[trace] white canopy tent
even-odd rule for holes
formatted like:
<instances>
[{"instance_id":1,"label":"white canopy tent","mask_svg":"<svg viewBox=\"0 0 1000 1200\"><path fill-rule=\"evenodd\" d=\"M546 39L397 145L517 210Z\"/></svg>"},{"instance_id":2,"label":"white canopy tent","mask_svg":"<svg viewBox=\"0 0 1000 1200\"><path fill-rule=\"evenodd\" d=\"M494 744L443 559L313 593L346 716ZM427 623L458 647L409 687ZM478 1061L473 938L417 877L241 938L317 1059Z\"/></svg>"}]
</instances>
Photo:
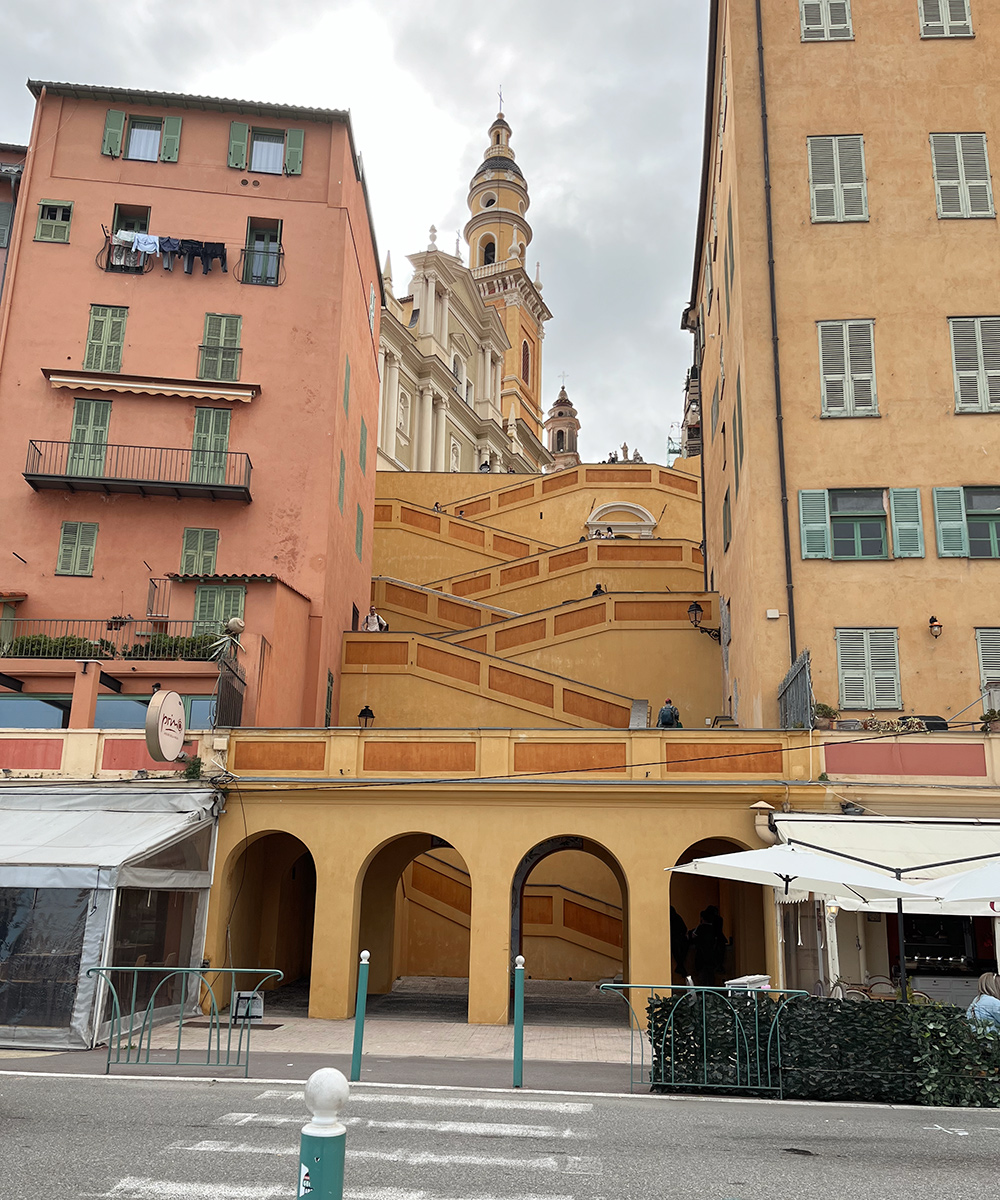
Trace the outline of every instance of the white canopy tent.
<instances>
[{"instance_id":1,"label":"white canopy tent","mask_svg":"<svg viewBox=\"0 0 1000 1200\"><path fill-rule=\"evenodd\" d=\"M110 785L15 785L0 787L0 1045L26 1048L87 1047L95 1044L104 989L86 971L97 966L136 965L137 954L126 964L129 940L138 945L140 935L125 931L126 913L133 912L132 925L142 922L146 958L163 942L163 900L184 897L183 934L175 918L172 928L174 966L197 965L201 957L213 865L218 794L212 790L183 788L172 782L140 789ZM119 946L118 961L113 963L116 941Z\"/></svg>"}]
</instances>

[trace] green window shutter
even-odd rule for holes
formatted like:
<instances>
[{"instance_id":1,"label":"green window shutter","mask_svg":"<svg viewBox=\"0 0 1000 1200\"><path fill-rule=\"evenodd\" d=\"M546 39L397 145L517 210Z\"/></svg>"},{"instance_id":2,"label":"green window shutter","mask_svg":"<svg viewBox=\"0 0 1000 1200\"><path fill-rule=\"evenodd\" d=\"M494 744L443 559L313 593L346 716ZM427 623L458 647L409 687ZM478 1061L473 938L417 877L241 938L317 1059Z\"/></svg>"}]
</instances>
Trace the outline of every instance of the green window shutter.
<instances>
[{"instance_id":1,"label":"green window shutter","mask_svg":"<svg viewBox=\"0 0 1000 1200\"><path fill-rule=\"evenodd\" d=\"M128 308L91 305L90 318L84 364L84 369L113 373L120 372Z\"/></svg>"},{"instance_id":2,"label":"green window shutter","mask_svg":"<svg viewBox=\"0 0 1000 1200\"><path fill-rule=\"evenodd\" d=\"M993 217L994 209L986 140L986 134L959 134L959 147L962 159L962 173L964 184L966 215L973 217Z\"/></svg>"},{"instance_id":3,"label":"green window shutter","mask_svg":"<svg viewBox=\"0 0 1000 1200\"><path fill-rule=\"evenodd\" d=\"M930 135L938 214L940 218L988 217L995 216L985 133L960 134L940 133Z\"/></svg>"},{"instance_id":4,"label":"green window shutter","mask_svg":"<svg viewBox=\"0 0 1000 1200\"><path fill-rule=\"evenodd\" d=\"M214 529L197 529L189 528L184 530L182 548L182 555L180 573L186 575L210 575L215 573L219 531Z\"/></svg>"},{"instance_id":5,"label":"green window shutter","mask_svg":"<svg viewBox=\"0 0 1000 1200\"><path fill-rule=\"evenodd\" d=\"M340 462L338 492L338 508L342 514L344 510L346 471L346 461L343 452L340 453Z\"/></svg>"},{"instance_id":6,"label":"green window shutter","mask_svg":"<svg viewBox=\"0 0 1000 1200\"><path fill-rule=\"evenodd\" d=\"M357 505L356 518L356 535L355 548L358 559L362 561L362 554L364 527L364 516L360 505Z\"/></svg>"},{"instance_id":7,"label":"green window shutter","mask_svg":"<svg viewBox=\"0 0 1000 1200\"><path fill-rule=\"evenodd\" d=\"M838 182L839 190L840 219L846 221L866 221L869 215L868 209L863 140L862 135L848 135L836 137Z\"/></svg>"},{"instance_id":8,"label":"green window shutter","mask_svg":"<svg viewBox=\"0 0 1000 1200\"><path fill-rule=\"evenodd\" d=\"M937 542L938 557L969 557L969 540L965 509L964 489L960 487L933 488L933 495Z\"/></svg>"},{"instance_id":9,"label":"green window shutter","mask_svg":"<svg viewBox=\"0 0 1000 1200\"><path fill-rule=\"evenodd\" d=\"M225 586L221 588L220 618L223 623L233 618L243 618L245 603L245 588L241 586Z\"/></svg>"},{"instance_id":10,"label":"green window shutter","mask_svg":"<svg viewBox=\"0 0 1000 1200\"><path fill-rule=\"evenodd\" d=\"M858 629L836 629L836 642L839 688L839 705L841 709L872 709L873 703L869 681L866 631Z\"/></svg>"},{"instance_id":11,"label":"green window shutter","mask_svg":"<svg viewBox=\"0 0 1000 1200\"><path fill-rule=\"evenodd\" d=\"M344 386L343 399L343 405L345 413L349 413L350 391L350 381L351 371L349 357L345 357L345 364Z\"/></svg>"},{"instance_id":12,"label":"green window shutter","mask_svg":"<svg viewBox=\"0 0 1000 1200\"><path fill-rule=\"evenodd\" d=\"M736 451L738 464L742 465L744 454L745 444L744 439L742 393L741 384L741 371L738 369L736 388L736 436L737 446Z\"/></svg>"},{"instance_id":13,"label":"green window shutter","mask_svg":"<svg viewBox=\"0 0 1000 1200\"><path fill-rule=\"evenodd\" d=\"M720 392L718 380L717 382L714 391L711 409L711 431L713 440L716 433L719 416L719 408Z\"/></svg>"},{"instance_id":14,"label":"green window shutter","mask_svg":"<svg viewBox=\"0 0 1000 1200\"><path fill-rule=\"evenodd\" d=\"M367 448L368 432L366 423L362 417L360 429L359 459L362 472L366 473Z\"/></svg>"},{"instance_id":15,"label":"green window shutter","mask_svg":"<svg viewBox=\"0 0 1000 1200\"><path fill-rule=\"evenodd\" d=\"M801 41L833 40L851 40L853 36L851 20L850 0L800 0Z\"/></svg>"},{"instance_id":16,"label":"green window shutter","mask_svg":"<svg viewBox=\"0 0 1000 1200\"><path fill-rule=\"evenodd\" d=\"M845 342L845 322L818 322L821 382L821 398L822 410L825 415L836 416L849 415L849 387L847 371L847 348Z\"/></svg>"},{"instance_id":17,"label":"green window shutter","mask_svg":"<svg viewBox=\"0 0 1000 1200\"><path fill-rule=\"evenodd\" d=\"M42 200L39 204L35 236L34 240L67 244L70 240L70 234L73 206L73 202L49 201Z\"/></svg>"},{"instance_id":18,"label":"green window shutter","mask_svg":"<svg viewBox=\"0 0 1000 1200\"><path fill-rule=\"evenodd\" d=\"M249 127L247 123L231 121L228 160L228 166L242 171L246 169L249 138Z\"/></svg>"},{"instance_id":19,"label":"green window shutter","mask_svg":"<svg viewBox=\"0 0 1000 1200\"><path fill-rule=\"evenodd\" d=\"M897 558L912 557L923 558L925 553L919 488L896 488L889 491L890 511L892 526L893 556Z\"/></svg>"},{"instance_id":20,"label":"green window shutter","mask_svg":"<svg viewBox=\"0 0 1000 1200\"><path fill-rule=\"evenodd\" d=\"M971 17L970 0L920 0L921 37L969 37L973 35Z\"/></svg>"},{"instance_id":21,"label":"green window shutter","mask_svg":"<svg viewBox=\"0 0 1000 1200\"><path fill-rule=\"evenodd\" d=\"M852 415L869 415L877 412L877 402L874 357L874 323L870 321L847 321L846 326L846 337L850 375L850 411Z\"/></svg>"},{"instance_id":22,"label":"green window shutter","mask_svg":"<svg viewBox=\"0 0 1000 1200\"><path fill-rule=\"evenodd\" d=\"M838 321L818 323L821 377L822 410L825 416L854 416L871 415L877 412L874 357L874 322L866 321Z\"/></svg>"},{"instance_id":23,"label":"green window shutter","mask_svg":"<svg viewBox=\"0 0 1000 1200\"><path fill-rule=\"evenodd\" d=\"M60 543L57 560L56 574L88 576L92 575L97 535L99 527L97 523L76 522L63 522L61 529Z\"/></svg>"},{"instance_id":24,"label":"green window shutter","mask_svg":"<svg viewBox=\"0 0 1000 1200\"><path fill-rule=\"evenodd\" d=\"M807 139L808 148L810 185L811 211L813 222L830 222L838 220L837 183L835 141L834 137L811 137Z\"/></svg>"},{"instance_id":25,"label":"green window shutter","mask_svg":"<svg viewBox=\"0 0 1000 1200\"><path fill-rule=\"evenodd\" d=\"M220 624L221 598L222 587L216 586L198 586L195 591L194 612L194 634L200 634L217 632Z\"/></svg>"},{"instance_id":26,"label":"green window shutter","mask_svg":"<svg viewBox=\"0 0 1000 1200\"><path fill-rule=\"evenodd\" d=\"M711 257L706 254L705 263L705 287L708 307L708 311L711 312L714 289L714 285L712 267Z\"/></svg>"},{"instance_id":27,"label":"green window shutter","mask_svg":"<svg viewBox=\"0 0 1000 1200\"><path fill-rule=\"evenodd\" d=\"M241 315L206 313L204 334L199 367L199 378L229 381L236 381L239 377L240 359Z\"/></svg>"},{"instance_id":28,"label":"green window shutter","mask_svg":"<svg viewBox=\"0 0 1000 1200\"><path fill-rule=\"evenodd\" d=\"M304 131L300 129L287 129L285 140L285 156L284 167L286 175L301 175L302 171L304 139Z\"/></svg>"},{"instance_id":29,"label":"green window shutter","mask_svg":"<svg viewBox=\"0 0 1000 1200\"><path fill-rule=\"evenodd\" d=\"M112 402L77 398L74 405L73 423L67 463L67 474L78 476L99 477L104 476L107 436Z\"/></svg>"},{"instance_id":30,"label":"green window shutter","mask_svg":"<svg viewBox=\"0 0 1000 1200\"><path fill-rule=\"evenodd\" d=\"M963 216L962 185L959 157L958 138L956 134L930 134L932 161L937 200L937 210L939 218Z\"/></svg>"},{"instance_id":31,"label":"green window shutter","mask_svg":"<svg viewBox=\"0 0 1000 1200\"><path fill-rule=\"evenodd\" d=\"M163 118L160 152L160 160L166 162L178 162L182 122L182 117L173 116Z\"/></svg>"},{"instance_id":32,"label":"green window shutter","mask_svg":"<svg viewBox=\"0 0 1000 1200\"><path fill-rule=\"evenodd\" d=\"M952 346L955 383L956 412L981 411L986 391L981 349L979 321L974 318L953 318L949 320Z\"/></svg>"},{"instance_id":33,"label":"green window shutter","mask_svg":"<svg viewBox=\"0 0 1000 1200\"><path fill-rule=\"evenodd\" d=\"M984 402L981 407L989 411L1000 411L1000 318L979 318L977 322L983 369L982 394Z\"/></svg>"},{"instance_id":34,"label":"green window shutter","mask_svg":"<svg viewBox=\"0 0 1000 1200\"><path fill-rule=\"evenodd\" d=\"M101 154L115 158L121 156L126 119L126 112L118 110L110 109L107 113L103 137Z\"/></svg>"},{"instance_id":35,"label":"green window shutter","mask_svg":"<svg viewBox=\"0 0 1000 1200\"><path fill-rule=\"evenodd\" d=\"M231 414L227 408L195 408L195 425L192 446L190 478L192 482L221 484L225 481Z\"/></svg>"},{"instance_id":36,"label":"green window shutter","mask_svg":"<svg viewBox=\"0 0 1000 1200\"><path fill-rule=\"evenodd\" d=\"M897 709L901 707L901 694L898 653L898 635L896 629L868 629L866 633L873 709Z\"/></svg>"},{"instance_id":37,"label":"green window shutter","mask_svg":"<svg viewBox=\"0 0 1000 1200\"><path fill-rule=\"evenodd\" d=\"M799 490L801 555L803 559L812 558L831 558L831 542L828 491L824 490Z\"/></svg>"},{"instance_id":38,"label":"green window shutter","mask_svg":"<svg viewBox=\"0 0 1000 1200\"><path fill-rule=\"evenodd\" d=\"M1000 684L1000 628L981 628L976 630L977 648L979 661L981 684L983 691L991 684Z\"/></svg>"},{"instance_id":39,"label":"green window shutter","mask_svg":"<svg viewBox=\"0 0 1000 1200\"><path fill-rule=\"evenodd\" d=\"M10 233L13 217L13 201L0 201L0 248L5 248L9 245L10 237Z\"/></svg>"}]
</instances>

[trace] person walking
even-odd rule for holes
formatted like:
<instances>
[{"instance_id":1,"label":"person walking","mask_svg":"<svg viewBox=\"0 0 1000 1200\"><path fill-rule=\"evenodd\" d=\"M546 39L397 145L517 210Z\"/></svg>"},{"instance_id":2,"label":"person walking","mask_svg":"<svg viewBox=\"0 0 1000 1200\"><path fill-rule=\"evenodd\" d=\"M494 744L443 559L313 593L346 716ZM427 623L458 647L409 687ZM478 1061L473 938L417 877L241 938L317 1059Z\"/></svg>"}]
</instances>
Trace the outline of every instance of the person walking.
<instances>
[{"instance_id":1,"label":"person walking","mask_svg":"<svg viewBox=\"0 0 1000 1200\"><path fill-rule=\"evenodd\" d=\"M368 614L362 619L361 626L362 631L367 632L385 632L389 628L388 624L381 616L374 605L371 605Z\"/></svg>"},{"instance_id":2,"label":"person walking","mask_svg":"<svg viewBox=\"0 0 1000 1200\"><path fill-rule=\"evenodd\" d=\"M1000 1032L1000 975L993 972L986 972L979 977L978 992L969 1006L966 1014L968 1021Z\"/></svg>"},{"instance_id":3,"label":"person walking","mask_svg":"<svg viewBox=\"0 0 1000 1200\"><path fill-rule=\"evenodd\" d=\"M674 906L670 904L670 924L671 954L674 961L674 968L677 974L684 978L690 942L690 933L683 918L677 911Z\"/></svg>"},{"instance_id":4,"label":"person walking","mask_svg":"<svg viewBox=\"0 0 1000 1200\"><path fill-rule=\"evenodd\" d=\"M691 942L693 949L693 961L695 983L703 987L715 987L717 975L723 968L728 941L724 935L721 915L716 905L711 905L700 913L700 922L691 935Z\"/></svg>"},{"instance_id":5,"label":"person walking","mask_svg":"<svg viewBox=\"0 0 1000 1200\"><path fill-rule=\"evenodd\" d=\"M667 698L659 711L656 724L656 728L683 728L682 724L679 718L679 711L673 704L671 699Z\"/></svg>"}]
</instances>

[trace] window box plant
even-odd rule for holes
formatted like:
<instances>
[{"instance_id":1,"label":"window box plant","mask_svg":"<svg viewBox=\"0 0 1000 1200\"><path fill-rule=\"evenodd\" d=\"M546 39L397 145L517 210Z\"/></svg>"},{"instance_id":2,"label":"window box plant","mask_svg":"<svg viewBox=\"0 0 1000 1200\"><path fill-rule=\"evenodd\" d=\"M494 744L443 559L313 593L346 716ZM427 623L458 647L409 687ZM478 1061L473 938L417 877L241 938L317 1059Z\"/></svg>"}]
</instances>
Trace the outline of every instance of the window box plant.
<instances>
[{"instance_id":1,"label":"window box plant","mask_svg":"<svg viewBox=\"0 0 1000 1200\"><path fill-rule=\"evenodd\" d=\"M838 709L823 703L817 703L813 705L813 728L828 730L833 728L833 722L841 716Z\"/></svg>"},{"instance_id":2,"label":"window box plant","mask_svg":"<svg viewBox=\"0 0 1000 1200\"><path fill-rule=\"evenodd\" d=\"M987 709L982 716L983 724L981 728L981 732L1000 732L1000 710L994 709Z\"/></svg>"}]
</instances>

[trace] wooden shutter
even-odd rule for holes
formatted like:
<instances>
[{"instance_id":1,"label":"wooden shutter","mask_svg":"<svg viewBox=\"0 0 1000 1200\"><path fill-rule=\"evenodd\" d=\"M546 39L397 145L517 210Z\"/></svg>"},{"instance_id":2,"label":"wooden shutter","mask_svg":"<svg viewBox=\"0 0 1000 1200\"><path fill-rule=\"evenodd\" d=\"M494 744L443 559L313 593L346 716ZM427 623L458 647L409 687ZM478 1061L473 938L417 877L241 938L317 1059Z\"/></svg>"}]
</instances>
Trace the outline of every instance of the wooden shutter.
<instances>
[{"instance_id":1,"label":"wooden shutter","mask_svg":"<svg viewBox=\"0 0 1000 1200\"><path fill-rule=\"evenodd\" d=\"M988 685L1000 684L1000 628L981 628L976 630L976 636L980 670L981 686L984 691Z\"/></svg>"},{"instance_id":2,"label":"wooden shutter","mask_svg":"<svg viewBox=\"0 0 1000 1200\"><path fill-rule=\"evenodd\" d=\"M898 653L898 635L896 629L871 629L866 631L868 644L869 666L873 699L873 707L877 709L897 709L901 707L901 695Z\"/></svg>"},{"instance_id":3,"label":"wooden shutter","mask_svg":"<svg viewBox=\"0 0 1000 1200\"><path fill-rule=\"evenodd\" d=\"M60 541L57 559L56 574L70 575L75 573L76 554L79 536L79 522L63 522L61 528Z\"/></svg>"},{"instance_id":4,"label":"wooden shutter","mask_svg":"<svg viewBox=\"0 0 1000 1200\"><path fill-rule=\"evenodd\" d=\"M360 428L359 455L359 461L363 473L366 473L367 448L368 432L366 423L362 417Z\"/></svg>"},{"instance_id":5,"label":"wooden shutter","mask_svg":"<svg viewBox=\"0 0 1000 1200\"><path fill-rule=\"evenodd\" d=\"M855 629L836 629L836 641L839 689L839 705L841 709L870 709L874 706L869 685L868 659L865 630Z\"/></svg>"},{"instance_id":6,"label":"wooden shutter","mask_svg":"<svg viewBox=\"0 0 1000 1200\"><path fill-rule=\"evenodd\" d=\"M4 248L9 245L10 237L10 233L13 217L13 201L0 201L0 248Z\"/></svg>"},{"instance_id":7,"label":"wooden shutter","mask_svg":"<svg viewBox=\"0 0 1000 1200\"><path fill-rule=\"evenodd\" d=\"M969 540L965 508L964 489L960 487L941 487L933 489L933 495L938 557L969 557Z\"/></svg>"},{"instance_id":8,"label":"wooden shutter","mask_svg":"<svg viewBox=\"0 0 1000 1200\"><path fill-rule=\"evenodd\" d=\"M937 199L938 217L961 217L963 213L962 194L963 190L959 160L958 136L954 134L932 134L930 138L932 151L932 160Z\"/></svg>"},{"instance_id":9,"label":"wooden shutter","mask_svg":"<svg viewBox=\"0 0 1000 1200\"><path fill-rule=\"evenodd\" d=\"M239 351L241 332L241 315L206 313L202 357L202 378L235 381L239 378Z\"/></svg>"},{"instance_id":10,"label":"wooden shutter","mask_svg":"<svg viewBox=\"0 0 1000 1200\"><path fill-rule=\"evenodd\" d=\"M719 399L720 393L718 380L714 390L711 408L711 431L713 440L716 433L719 415Z\"/></svg>"},{"instance_id":11,"label":"wooden shutter","mask_svg":"<svg viewBox=\"0 0 1000 1200\"><path fill-rule=\"evenodd\" d=\"M355 548L358 559L362 561L363 534L364 530L364 516L360 505L358 505L356 515L356 535Z\"/></svg>"},{"instance_id":12,"label":"wooden shutter","mask_svg":"<svg viewBox=\"0 0 1000 1200\"><path fill-rule=\"evenodd\" d=\"M300 129L287 129L285 136L285 154L284 167L286 175L301 175L302 171L304 139L304 131Z\"/></svg>"},{"instance_id":13,"label":"wooden shutter","mask_svg":"<svg viewBox=\"0 0 1000 1200\"><path fill-rule=\"evenodd\" d=\"M105 372L117 372L121 370L127 312L127 308L109 308L105 310L108 314L105 326L105 341L102 368Z\"/></svg>"},{"instance_id":14,"label":"wooden shutter","mask_svg":"<svg viewBox=\"0 0 1000 1200\"><path fill-rule=\"evenodd\" d=\"M1000 317L978 318L978 329L983 369L983 390L986 409L990 411L1000 411Z\"/></svg>"},{"instance_id":15,"label":"wooden shutter","mask_svg":"<svg viewBox=\"0 0 1000 1200\"><path fill-rule=\"evenodd\" d=\"M195 591L194 614L194 634L212 633L218 631L220 623L221 597L222 588L216 586L198 586Z\"/></svg>"},{"instance_id":16,"label":"wooden shutter","mask_svg":"<svg viewBox=\"0 0 1000 1200\"><path fill-rule=\"evenodd\" d=\"M822 411L827 415L838 416L850 415L849 388L845 322L818 322L820 358Z\"/></svg>"},{"instance_id":17,"label":"wooden shutter","mask_svg":"<svg viewBox=\"0 0 1000 1200\"><path fill-rule=\"evenodd\" d=\"M877 412L877 402L874 364L873 321L848 321L846 325L846 337L850 375L850 388L848 406L851 415L867 415Z\"/></svg>"},{"instance_id":18,"label":"wooden shutter","mask_svg":"<svg viewBox=\"0 0 1000 1200\"><path fill-rule=\"evenodd\" d=\"M107 113L103 136L101 154L117 158L121 155L126 119L126 112L118 110L110 109Z\"/></svg>"},{"instance_id":19,"label":"wooden shutter","mask_svg":"<svg viewBox=\"0 0 1000 1200\"><path fill-rule=\"evenodd\" d=\"M225 482L231 413L227 408L195 408L195 425L192 445L191 468L191 482L220 484Z\"/></svg>"},{"instance_id":20,"label":"wooden shutter","mask_svg":"<svg viewBox=\"0 0 1000 1200\"><path fill-rule=\"evenodd\" d=\"M964 183L966 215L974 217L994 216L994 211L985 134L960 134L958 140L962 160L961 165Z\"/></svg>"},{"instance_id":21,"label":"wooden shutter","mask_svg":"<svg viewBox=\"0 0 1000 1200\"><path fill-rule=\"evenodd\" d=\"M343 405L345 413L349 413L350 389L350 379L351 371L349 357L345 357L345 364L344 386L343 399Z\"/></svg>"},{"instance_id":22,"label":"wooden shutter","mask_svg":"<svg viewBox=\"0 0 1000 1200\"><path fill-rule=\"evenodd\" d=\"M166 162L178 162L182 122L182 118L177 116L163 118L160 154L160 160Z\"/></svg>"},{"instance_id":23,"label":"wooden shutter","mask_svg":"<svg viewBox=\"0 0 1000 1200\"><path fill-rule=\"evenodd\" d=\"M346 469L346 460L342 451L340 457L339 483L338 486L338 506L342 514L344 510Z\"/></svg>"},{"instance_id":24,"label":"wooden shutter","mask_svg":"<svg viewBox=\"0 0 1000 1200\"><path fill-rule=\"evenodd\" d=\"M861 135L837 136L836 142L839 195L842 220L868 220L868 214L863 139Z\"/></svg>"},{"instance_id":25,"label":"wooden shutter","mask_svg":"<svg viewBox=\"0 0 1000 1200\"><path fill-rule=\"evenodd\" d=\"M73 423L67 464L68 474L101 477L104 473L107 437L112 402L87 399L76 399L74 406Z\"/></svg>"},{"instance_id":26,"label":"wooden shutter","mask_svg":"<svg viewBox=\"0 0 1000 1200\"><path fill-rule=\"evenodd\" d=\"M922 558L925 554L921 512L920 493L919 488L896 488L889 491L893 546L893 558L913 557Z\"/></svg>"},{"instance_id":27,"label":"wooden shutter","mask_svg":"<svg viewBox=\"0 0 1000 1200\"><path fill-rule=\"evenodd\" d=\"M249 138L249 127L247 123L231 121L228 160L228 166L242 171L246 169Z\"/></svg>"},{"instance_id":28,"label":"wooden shutter","mask_svg":"<svg viewBox=\"0 0 1000 1200\"><path fill-rule=\"evenodd\" d=\"M807 139L808 145L812 222L836 221L838 216L835 140L833 137L811 137Z\"/></svg>"},{"instance_id":29,"label":"wooden shutter","mask_svg":"<svg viewBox=\"0 0 1000 1200\"><path fill-rule=\"evenodd\" d=\"M830 558L830 548L831 542L828 491L823 490L799 490L801 555L803 559L812 558Z\"/></svg>"},{"instance_id":30,"label":"wooden shutter","mask_svg":"<svg viewBox=\"0 0 1000 1200\"><path fill-rule=\"evenodd\" d=\"M978 411L982 408L986 390L981 356L979 322L974 318L952 318L949 323L952 343L956 401L956 410L960 412Z\"/></svg>"},{"instance_id":31,"label":"wooden shutter","mask_svg":"<svg viewBox=\"0 0 1000 1200\"><path fill-rule=\"evenodd\" d=\"M46 201L39 202L38 218L35 235L35 240L53 242L68 243L70 239L70 231L73 203ZM49 218L45 215L48 208L57 210L55 218ZM63 218L63 211L69 212L69 217Z\"/></svg>"},{"instance_id":32,"label":"wooden shutter","mask_svg":"<svg viewBox=\"0 0 1000 1200\"><path fill-rule=\"evenodd\" d=\"M827 12L827 37L831 40L850 40L853 36L850 7L850 0L825 0Z\"/></svg>"},{"instance_id":33,"label":"wooden shutter","mask_svg":"<svg viewBox=\"0 0 1000 1200\"><path fill-rule=\"evenodd\" d=\"M189 528L184 530L182 548L181 575L210 575L215 573L219 531L214 529L195 529Z\"/></svg>"},{"instance_id":34,"label":"wooden shutter","mask_svg":"<svg viewBox=\"0 0 1000 1200\"><path fill-rule=\"evenodd\" d=\"M801 40L826 40L826 26L823 0L800 0Z\"/></svg>"},{"instance_id":35,"label":"wooden shutter","mask_svg":"<svg viewBox=\"0 0 1000 1200\"><path fill-rule=\"evenodd\" d=\"M234 617L242 618L244 614L245 598L245 588L241 586L226 586L221 588L220 613L220 621L224 623Z\"/></svg>"},{"instance_id":36,"label":"wooden shutter","mask_svg":"<svg viewBox=\"0 0 1000 1200\"><path fill-rule=\"evenodd\" d=\"M921 35L925 37L972 36L971 14L969 0L921 0Z\"/></svg>"},{"instance_id":37,"label":"wooden shutter","mask_svg":"<svg viewBox=\"0 0 1000 1200\"><path fill-rule=\"evenodd\" d=\"M705 262L705 282L708 311L711 312L714 287L711 258L706 255Z\"/></svg>"}]
</instances>

